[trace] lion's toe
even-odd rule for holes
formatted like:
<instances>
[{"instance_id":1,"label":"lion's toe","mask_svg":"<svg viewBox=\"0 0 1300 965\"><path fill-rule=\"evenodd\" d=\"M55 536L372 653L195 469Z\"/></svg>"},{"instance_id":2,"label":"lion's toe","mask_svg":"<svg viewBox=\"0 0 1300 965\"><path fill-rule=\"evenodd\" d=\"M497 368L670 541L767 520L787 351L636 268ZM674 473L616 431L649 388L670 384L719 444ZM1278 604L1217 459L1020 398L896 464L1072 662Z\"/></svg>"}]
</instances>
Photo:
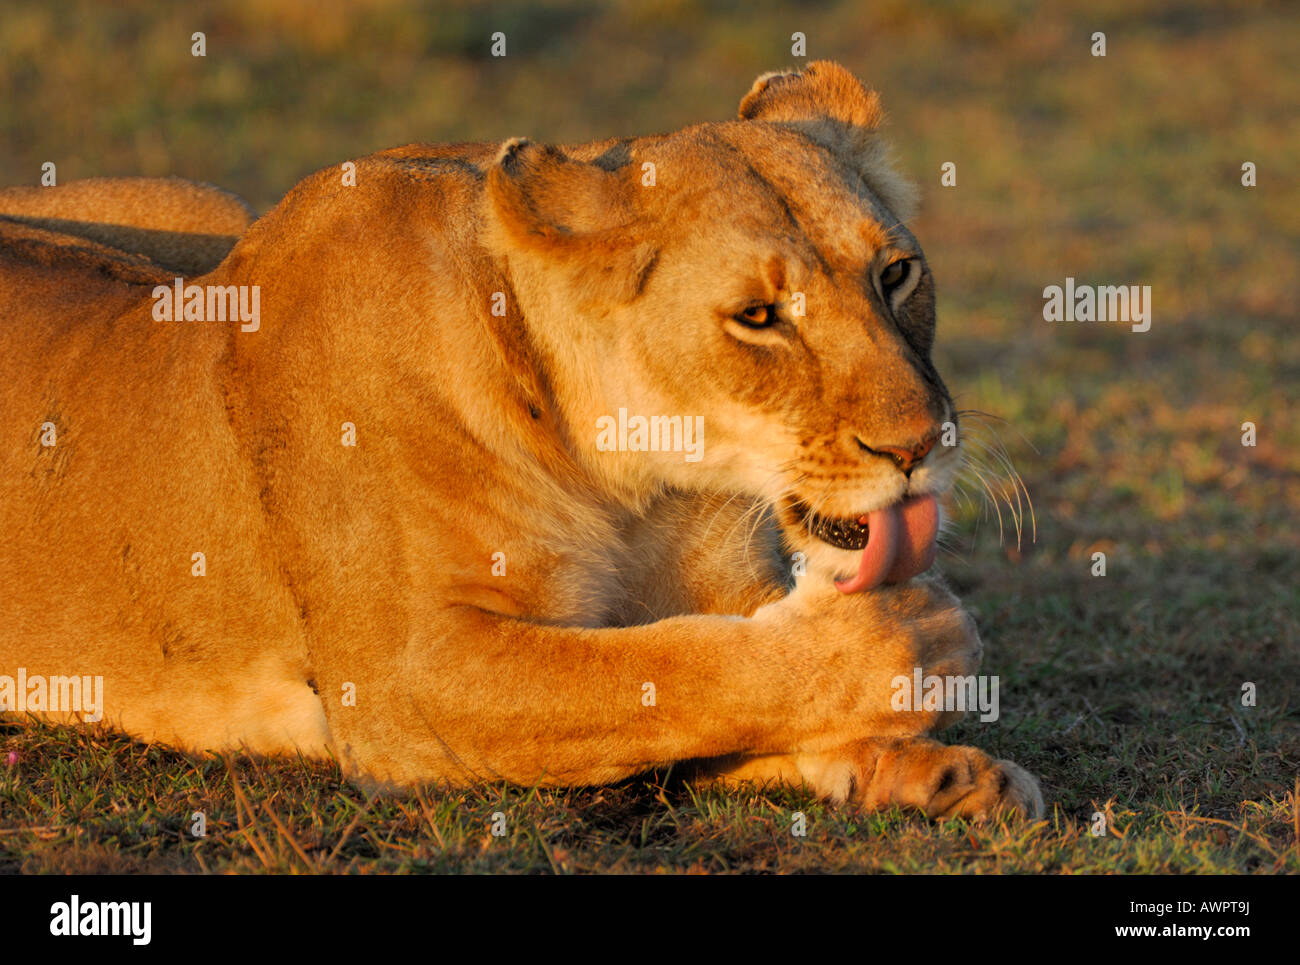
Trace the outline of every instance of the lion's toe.
<instances>
[{"instance_id":1,"label":"lion's toe","mask_svg":"<svg viewBox=\"0 0 1300 965\"><path fill-rule=\"evenodd\" d=\"M979 821L1002 815L1018 814L1031 820L1040 817L1045 807L1038 782L1028 771L1013 762L995 759L979 749L963 746L947 746L928 739L899 739L866 742L848 798L849 803L867 811L897 807L918 811L937 821L958 817Z\"/></svg>"}]
</instances>

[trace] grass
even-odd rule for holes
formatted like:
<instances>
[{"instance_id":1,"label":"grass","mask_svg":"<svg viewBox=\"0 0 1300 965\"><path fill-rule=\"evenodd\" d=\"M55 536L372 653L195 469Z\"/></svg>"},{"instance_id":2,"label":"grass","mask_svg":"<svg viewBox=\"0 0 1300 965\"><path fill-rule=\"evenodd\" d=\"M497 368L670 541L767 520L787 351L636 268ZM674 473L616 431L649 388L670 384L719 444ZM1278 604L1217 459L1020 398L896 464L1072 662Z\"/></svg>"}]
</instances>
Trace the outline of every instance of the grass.
<instances>
[{"instance_id":1,"label":"grass","mask_svg":"<svg viewBox=\"0 0 1300 965\"><path fill-rule=\"evenodd\" d=\"M1149 725L1156 712L1105 700L1099 690L1077 695L1084 711L1066 721L1044 721L1039 711L1017 715L984 745L1016 754L1057 785L1053 809L1046 821L932 825L898 811L863 816L830 808L796 791L756 788L738 792L691 788L669 775L638 779L603 789L553 790L492 786L456 791L428 788L407 796L368 799L324 762L186 756L119 737L39 726L2 725L4 744L20 748L21 761L0 776L0 871L34 873L278 873L585 872L1176 873L1295 872L1300 869L1295 787L1281 791L1272 776L1287 767L1278 721L1238 714L1238 732L1212 697L1198 701L1174 740ZM1107 835L1090 834L1094 813L1106 815ZM195 812L204 812L206 837L192 836ZM796 811L805 814L807 835L791 834ZM1041 670L1015 676L1028 684Z\"/></svg>"},{"instance_id":2,"label":"grass","mask_svg":"<svg viewBox=\"0 0 1300 965\"><path fill-rule=\"evenodd\" d=\"M789 34L805 31L811 56L839 59L882 90L903 166L922 182L926 205L915 222L940 290L937 360L960 404L1007 420L986 424L1009 448L1034 500L1037 539L1018 539L1006 504L998 517L971 491L955 504L959 534L941 563L981 623L988 673L1001 675L1001 719L963 724L945 735L1014 759L1041 777L1051 813L1039 824L931 825L900 813L864 816L828 809L796 791L693 791L668 773L595 790L551 791L491 786L369 801L328 763L183 755L100 733L0 723L0 871L392 871L757 871L1213 873L1300 872L1300 433L1294 413L1300 366L1296 296L1300 72L1294 63L1300 17L1283 4L1110 0L1094 3L819 3L796 6L694 2L443 5L440 12L373 1L306 18L294 4L247 0L158 13L145 4L10 3L0 33L0 105L0 179L34 184L44 160L56 160L61 180L101 174L180 174L232 187L264 210L307 171L398 142L530 137L559 141L652 131L730 115L755 74L790 63ZM1071 275L1082 283L1152 285L1152 331L1043 322L1042 289ZM486 58L486 36L499 28L509 35L509 58ZM208 32L208 58L189 57L191 31ZM1107 58L1088 55L1094 30L1107 32ZM938 186L943 161L957 164L957 188ZM1258 165L1258 188L1239 183L1244 160ZM189 836L193 811L206 812L207 837ZM791 835L793 812L807 814L807 836ZM1256 424L1257 446L1240 445L1245 421ZM1107 836L1090 834L1094 813L1106 815ZM1092 576L1095 552L1106 553L1106 576ZM489 831L496 811L507 816L504 836ZM1245 683L1255 684L1256 706L1241 705Z\"/></svg>"}]
</instances>

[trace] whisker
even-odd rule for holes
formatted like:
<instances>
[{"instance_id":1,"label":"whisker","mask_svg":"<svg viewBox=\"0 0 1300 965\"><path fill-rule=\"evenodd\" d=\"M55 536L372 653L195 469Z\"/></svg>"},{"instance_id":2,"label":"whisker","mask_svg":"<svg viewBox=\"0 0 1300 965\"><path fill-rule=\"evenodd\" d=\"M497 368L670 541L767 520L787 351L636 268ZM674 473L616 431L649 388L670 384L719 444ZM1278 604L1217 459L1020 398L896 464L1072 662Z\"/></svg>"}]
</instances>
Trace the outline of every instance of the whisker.
<instances>
[{"instance_id":1,"label":"whisker","mask_svg":"<svg viewBox=\"0 0 1300 965\"><path fill-rule=\"evenodd\" d=\"M1000 473L1010 481L1014 489L1021 518L1024 519L1024 506L1028 506L1031 528L1031 541L1036 542L1036 514L1031 496L1021 474L1016 470L1004 443L988 425L979 425L978 428L986 430L990 436L987 441L975 433L971 433L967 440L979 447L981 451L997 461L1004 471ZM1019 502L1022 492L1024 497L1024 505Z\"/></svg>"},{"instance_id":2,"label":"whisker","mask_svg":"<svg viewBox=\"0 0 1300 965\"><path fill-rule=\"evenodd\" d=\"M976 520L976 531L990 503L999 523L999 544L1005 542L1005 530L1000 507L1005 502L1016 530L1017 546L1022 546L1028 519L1031 542L1037 539L1036 511L1026 483L1014 465L1005 444L992 424L999 423L1010 425L1005 419L977 409L957 409L954 414L964 422L962 460L953 486L960 498L966 498L964 479L972 477L978 484L974 490L982 497L980 511ZM1022 434L1018 433L1031 449L1038 451Z\"/></svg>"},{"instance_id":3,"label":"whisker","mask_svg":"<svg viewBox=\"0 0 1300 965\"><path fill-rule=\"evenodd\" d=\"M989 500L997 516L999 528L999 546L1004 541L1004 528L1000 505L993 490L986 477L981 471L973 456L968 463L968 468L974 473L989 496Z\"/></svg>"},{"instance_id":4,"label":"whisker","mask_svg":"<svg viewBox=\"0 0 1300 965\"><path fill-rule=\"evenodd\" d=\"M1014 505L1007 490L1006 481L1008 475L1006 471L998 472L996 466L991 466L986 462L982 462L982 466L995 480L998 487L999 493L1008 506L1009 512L1016 526L1017 536L1017 546L1021 544L1024 509L1021 501L1019 488L1013 488L1015 499ZM969 439L970 444L975 447L981 456L988 456L998 460L1000 454L990 449L977 439ZM1005 462L1002 467L1005 471Z\"/></svg>"}]
</instances>

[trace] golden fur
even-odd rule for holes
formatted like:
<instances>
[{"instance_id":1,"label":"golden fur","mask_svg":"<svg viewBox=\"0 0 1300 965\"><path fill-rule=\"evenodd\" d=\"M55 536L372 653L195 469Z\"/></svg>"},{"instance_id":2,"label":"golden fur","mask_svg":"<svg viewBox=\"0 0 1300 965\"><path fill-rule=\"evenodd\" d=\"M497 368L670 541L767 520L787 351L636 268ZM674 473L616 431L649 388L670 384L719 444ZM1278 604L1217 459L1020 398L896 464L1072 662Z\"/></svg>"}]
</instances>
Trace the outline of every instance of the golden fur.
<instances>
[{"instance_id":1,"label":"golden fur","mask_svg":"<svg viewBox=\"0 0 1300 965\"><path fill-rule=\"evenodd\" d=\"M0 305L5 311L0 579L9 618L0 634L0 673L104 674L107 719L130 734L191 747L334 753L350 776L383 786L490 778L558 784L606 783L668 762L695 762L703 778L784 780L866 808L903 804L940 816L1042 808L1035 780L1015 765L925 737L960 715L891 711L889 680L902 673L975 674L981 646L972 621L933 577L846 597L831 586L857 556L813 539L789 515L792 496L844 516L950 486L958 451L937 446L909 477L854 443L910 446L956 415L931 360L933 287L916 242L901 224L913 195L885 160L878 99L840 67L825 62L757 80L735 120L663 135L553 148L515 139L503 145L407 146L358 161L354 187L332 168L308 178L248 230L246 208L206 189L154 182L1 195L0 252ZM153 320L153 287L210 268L192 284L261 286L261 327ZM704 416L703 455L598 450L596 421L618 412ZM883 318L871 271L898 253L921 266L894 320ZM787 307L801 292L808 310L779 333L739 325L731 315L753 301ZM213 238L240 237L217 265ZM792 580L792 553L805 553L808 570ZM57 445L40 444L43 423L57 426ZM193 553L205 553L206 575L192 575Z\"/></svg>"}]
</instances>

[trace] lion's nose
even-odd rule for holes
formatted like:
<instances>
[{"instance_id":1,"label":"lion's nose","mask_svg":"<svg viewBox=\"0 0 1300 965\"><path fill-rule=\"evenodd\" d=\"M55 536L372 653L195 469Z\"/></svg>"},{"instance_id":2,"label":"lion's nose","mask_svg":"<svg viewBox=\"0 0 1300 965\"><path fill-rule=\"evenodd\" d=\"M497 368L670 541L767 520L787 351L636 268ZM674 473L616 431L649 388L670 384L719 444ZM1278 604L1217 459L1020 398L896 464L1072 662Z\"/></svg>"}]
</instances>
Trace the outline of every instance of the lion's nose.
<instances>
[{"instance_id":1,"label":"lion's nose","mask_svg":"<svg viewBox=\"0 0 1300 965\"><path fill-rule=\"evenodd\" d=\"M865 443L861 438L857 439L858 445L865 451L888 458L906 475L910 476L911 472L931 450L938 439L938 432L930 432L918 443L912 446L900 445L879 445L871 446Z\"/></svg>"}]
</instances>

